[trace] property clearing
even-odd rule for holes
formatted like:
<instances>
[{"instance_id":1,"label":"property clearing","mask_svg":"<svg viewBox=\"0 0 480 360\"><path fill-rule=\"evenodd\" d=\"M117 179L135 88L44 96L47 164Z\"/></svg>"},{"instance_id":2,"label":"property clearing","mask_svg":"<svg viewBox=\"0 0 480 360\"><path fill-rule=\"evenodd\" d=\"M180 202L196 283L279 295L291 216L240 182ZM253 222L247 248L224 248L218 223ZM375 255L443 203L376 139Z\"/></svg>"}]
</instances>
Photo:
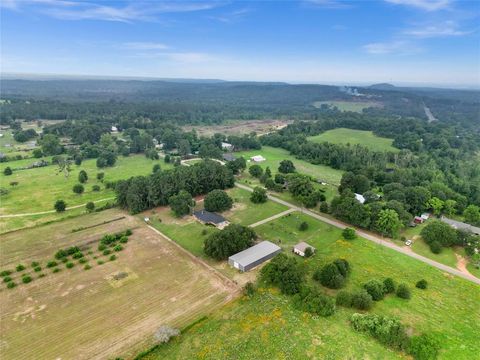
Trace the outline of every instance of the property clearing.
<instances>
[{"instance_id":1,"label":"property clearing","mask_svg":"<svg viewBox=\"0 0 480 360\"><path fill-rule=\"evenodd\" d=\"M375 151L384 151L397 152L400 150L392 146L393 139L379 137L373 134L373 132L342 128L336 128L338 129L329 130L319 135L313 136L308 138L309 141L318 143L327 142L337 144L352 144L350 145L358 144Z\"/></svg>"},{"instance_id":2,"label":"property clearing","mask_svg":"<svg viewBox=\"0 0 480 360\"><path fill-rule=\"evenodd\" d=\"M0 293L1 315L0 335L2 359L103 359L118 356L131 357L140 350L154 344L153 334L161 325L165 325L181 328L206 315L235 296L238 291L236 286L219 274L184 252L136 218L115 209L112 209L40 227L13 232L2 236L0 257L1 269L15 269L17 264L24 264L34 281L26 285L16 280L21 275L14 271L11 276L15 277L16 287L8 290L3 283ZM91 268L86 271L77 259L73 268L67 269L63 263L59 263L60 272L54 273L44 266L57 250L73 245L92 250L86 257ZM129 228L134 231L114 262L96 251L98 240L105 234L122 232ZM30 267L31 261L38 261L45 276L40 278ZM99 259L105 263L98 264Z\"/></svg>"},{"instance_id":3,"label":"property clearing","mask_svg":"<svg viewBox=\"0 0 480 360\"><path fill-rule=\"evenodd\" d=\"M363 110L370 107L382 107L381 103L370 101L318 101L313 103L313 107L320 108L323 106L327 106L328 108L332 108L336 107L340 111L346 112L347 111L362 113Z\"/></svg>"},{"instance_id":4,"label":"property clearing","mask_svg":"<svg viewBox=\"0 0 480 360\"><path fill-rule=\"evenodd\" d=\"M278 130L293 122L292 120L273 120L232 120L222 124L207 126L184 126L182 130L187 131L195 130L199 136L211 136L217 133L228 135L239 135L248 134L255 132L260 135Z\"/></svg>"}]
</instances>

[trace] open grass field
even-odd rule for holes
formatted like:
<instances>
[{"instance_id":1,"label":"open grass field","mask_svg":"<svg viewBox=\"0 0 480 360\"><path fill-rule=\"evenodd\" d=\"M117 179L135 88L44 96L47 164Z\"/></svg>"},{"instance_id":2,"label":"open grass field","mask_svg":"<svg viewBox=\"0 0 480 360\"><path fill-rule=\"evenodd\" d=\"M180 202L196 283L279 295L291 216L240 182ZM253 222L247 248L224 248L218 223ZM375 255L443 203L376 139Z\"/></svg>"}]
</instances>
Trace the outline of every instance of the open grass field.
<instances>
[{"instance_id":1,"label":"open grass field","mask_svg":"<svg viewBox=\"0 0 480 360\"><path fill-rule=\"evenodd\" d=\"M19 262L27 266L27 270L35 279L29 284L18 283L17 287L8 290L2 282L0 293L1 314L0 349L2 359L105 359L119 356L130 358L138 351L154 344L153 334L162 324L181 328L209 313L230 299L236 289L228 282L133 217L114 209L28 230L23 230L2 236L0 258L1 269L13 269ZM58 249L73 245L80 246L92 268L86 271L75 259L73 268L67 269L63 263L57 266L62 270L56 274L44 266ZM96 250L98 239L104 234L122 232L128 228L133 229L133 233L113 262ZM33 261L39 261L45 277L39 278L29 265ZM88 229L72 232L80 226ZM15 279L20 275L15 272L11 276ZM97 264L98 259L106 262L101 265ZM107 224L102 222L118 219Z\"/></svg>"},{"instance_id":2,"label":"open grass field","mask_svg":"<svg viewBox=\"0 0 480 360\"><path fill-rule=\"evenodd\" d=\"M52 210L54 202L58 199L64 199L69 207L115 196L113 190L105 189L104 185L96 179L96 173L105 172L104 181L115 181L137 175L146 175L151 173L154 164L159 163L163 169L172 167L171 163L166 165L162 160L151 160L142 155L136 155L127 157L119 157L114 167L100 169L96 168L96 159L85 160L80 166L72 165L72 170L69 177L57 173L57 166L51 165L45 167L15 171L9 176L3 175L3 169L9 165L12 169L33 163L35 159L17 161L0 164L0 181L1 187L8 188L9 194L1 197L0 215L24 213L32 213ZM72 188L78 181L78 173L84 169L90 177L85 185L85 192L80 195L73 193ZM102 189L97 192L92 191L92 185L99 185ZM19 182L17 186L8 186L11 181Z\"/></svg>"},{"instance_id":3,"label":"open grass field","mask_svg":"<svg viewBox=\"0 0 480 360\"><path fill-rule=\"evenodd\" d=\"M360 238L350 242L341 239L340 230L301 214L293 213L256 228L257 233L263 238L279 243L288 253L294 244L303 240L316 247L317 253L312 259L304 260L310 277L314 269L336 258L346 258L352 266L352 273L347 283L346 289L357 289L369 279L391 277L398 282L408 283L412 292L412 299L405 300L389 295L382 301L376 303L370 312L398 317L414 333L431 332L443 343L439 359L474 359L480 352L478 337L480 330L480 289L477 285L452 276L408 257ZM146 359L162 359L166 358L187 359L197 358L206 359L234 358L238 359L269 358L291 359L298 358L343 359L398 359L406 357L384 347L368 336L354 332L349 325L349 319L354 310L338 308L336 314L329 318L316 317L293 309L289 299L270 290L261 290L252 300L243 299L227 306L171 343L150 354ZM430 283L427 290L416 289L414 285L422 277ZM298 226L304 220L310 225L308 230L300 233ZM325 291L335 295L335 290Z\"/></svg>"},{"instance_id":4,"label":"open grass field","mask_svg":"<svg viewBox=\"0 0 480 360\"><path fill-rule=\"evenodd\" d=\"M234 156L242 156L247 160L256 155L262 155L266 160L266 161L258 163L262 168L270 167L272 174L276 173L280 162L285 159L290 160L293 162L296 168L297 172L309 175L334 185L339 185L344 171L334 169L327 166L319 165L315 165L302 160L297 159L286 150L282 149L265 146L260 150L253 150L240 152L236 152ZM248 163L248 167L254 163Z\"/></svg>"},{"instance_id":5,"label":"open grass field","mask_svg":"<svg viewBox=\"0 0 480 360\"><path fill-rule=\"evenodd\" d=\"M380 103L371 101L318 101L313 103L313 107L319 108L325 104L332 108L337 107L339 111L348 111L362 113L363 109L371 107L379 107L383 106Z\"/></svg>"},{"instance_id":6,"label":"open grass field","mask_svg":"<svg viewBox=\"0 0 480 360\"><path fill-rule=\"evenodd\" d=\"M338 144L358 144L367 147L372 150L377 151L385 151L396 152L400 151L392 146L393 140L391 139L379 137L373 134L373 132L342 128L336 128L338 129L329 130L319 135L309 137L308 140L316 143L327 142Z\"/></svg>"},{"instance_id":7,"label":"open grass field","mask_svg":"<svg viewBox=\"0 0 480 360\"><path fill-rule=\"evenodd\" d=\"M293 122L292 120L230 120L221 124L206 126L205 125L199 126L184 126L182 130L187 131L195 130L199 136L207 136L209 137L217 133L228 135L239 135L248 134L255 132L258 134L265 134L280 129Z\"/></svg>"}]
</instances>

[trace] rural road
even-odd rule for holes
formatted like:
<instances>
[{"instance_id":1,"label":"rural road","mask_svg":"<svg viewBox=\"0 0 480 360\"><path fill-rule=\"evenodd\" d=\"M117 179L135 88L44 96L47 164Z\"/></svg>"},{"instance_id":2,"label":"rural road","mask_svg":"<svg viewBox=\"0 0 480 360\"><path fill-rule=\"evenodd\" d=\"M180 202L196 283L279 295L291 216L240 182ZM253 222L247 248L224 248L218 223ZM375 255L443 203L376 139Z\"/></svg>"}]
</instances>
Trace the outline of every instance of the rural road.
<instances>
[{"instance_id":1,"label":"rural road","mask_svg":"<svg viewBox=\"0 0 480 360\"><path fill-rule=\"evenodd\" d=\"M449 266L440 263L400 247L391 242L386 238L382 238L361 230L356 229L358 235L364 238L380 245L391 249L410 257L414 258L434 267L472 282L480 285L480 279L462 272ZM292 211L296 210L321 221L341 229L348 227L353 227L352 225L348 225L340 221L328 218L304 208L302 208L269 194L268 198L273 201L289 207ZM236 186L247 191L253 192L253 188L239 183L235 183ZM265 220L271 220L270 218Z\"/></svg>"},{"instance_id":2,"label":"rural road","mask_svg":"<svg viewBox=\"0 0 480 360\"><path fill-rule=\"evenodd\" d=\"M57 212L55 211L57 210L51 210L47 211L32 213L11 214L5 215L0 215L0 218L11 218L18 217L31 216L48 214ZM86 202L85 204L76 205L71 207L68 207L64 210L70 210L86 206ZM101 202L115 199L115 197L111 197L109 198L100 199L92 202L97 203Z\"/></svg>"}]
</instances>

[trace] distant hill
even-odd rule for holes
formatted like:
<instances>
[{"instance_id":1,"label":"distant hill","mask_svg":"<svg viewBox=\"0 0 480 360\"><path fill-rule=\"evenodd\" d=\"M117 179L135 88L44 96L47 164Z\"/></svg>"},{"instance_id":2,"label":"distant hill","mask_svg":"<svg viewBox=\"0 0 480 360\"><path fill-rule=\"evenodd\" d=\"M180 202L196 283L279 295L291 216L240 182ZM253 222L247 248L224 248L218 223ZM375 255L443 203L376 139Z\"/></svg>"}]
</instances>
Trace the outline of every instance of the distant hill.
<instances>
[{"instance_id":1,"label":"distant hill","mask_svg":"<svg viewBox=\"0 0 480 360\"><path fill-rule=\"evenodd\" d=\"M388 83L381 83L377 84L370 85L369 88L379 90L394 90L398 89L393 85Z\"/></svg>"}]
</instances>

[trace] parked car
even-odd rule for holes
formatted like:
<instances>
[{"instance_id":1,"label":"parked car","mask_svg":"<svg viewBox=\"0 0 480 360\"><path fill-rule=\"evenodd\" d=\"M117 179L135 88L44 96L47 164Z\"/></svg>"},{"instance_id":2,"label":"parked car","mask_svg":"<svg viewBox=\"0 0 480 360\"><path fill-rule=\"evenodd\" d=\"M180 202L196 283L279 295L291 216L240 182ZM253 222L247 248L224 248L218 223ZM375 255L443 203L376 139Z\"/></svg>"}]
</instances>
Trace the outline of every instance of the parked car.
<instances>
[{"instance_id":1,"label":"parked car","mask_svg":"<svg viewBox=\"0 0 480 360\"><path fill-rule=\"evenodd\" d=\"M406 240L405 245L407 246L411 246L413 242L411 241L413 240L408 239L410 240Z\"/></svg>"}]
</instances>

